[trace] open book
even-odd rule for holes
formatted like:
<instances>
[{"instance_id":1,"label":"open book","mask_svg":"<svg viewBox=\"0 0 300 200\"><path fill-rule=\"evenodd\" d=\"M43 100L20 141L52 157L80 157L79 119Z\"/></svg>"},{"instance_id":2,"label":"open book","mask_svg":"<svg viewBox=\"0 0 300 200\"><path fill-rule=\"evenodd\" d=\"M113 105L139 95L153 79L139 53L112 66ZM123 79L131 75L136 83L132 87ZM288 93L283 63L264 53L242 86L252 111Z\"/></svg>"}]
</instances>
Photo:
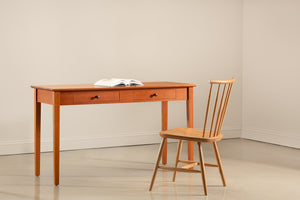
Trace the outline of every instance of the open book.
<instances>
[{"instance_id":1,"label":"open book","mask_svg":"<svg viewBox=\"0 0 300 200\"><path fill-rule=\"evenodd\" d=\"M108 87L125 86L143 86L143 83L141 81L133 79L122 79L113 78L109 79L102 79L94 83L95 86L104 86Z\"/></svg>"}]
</instances>

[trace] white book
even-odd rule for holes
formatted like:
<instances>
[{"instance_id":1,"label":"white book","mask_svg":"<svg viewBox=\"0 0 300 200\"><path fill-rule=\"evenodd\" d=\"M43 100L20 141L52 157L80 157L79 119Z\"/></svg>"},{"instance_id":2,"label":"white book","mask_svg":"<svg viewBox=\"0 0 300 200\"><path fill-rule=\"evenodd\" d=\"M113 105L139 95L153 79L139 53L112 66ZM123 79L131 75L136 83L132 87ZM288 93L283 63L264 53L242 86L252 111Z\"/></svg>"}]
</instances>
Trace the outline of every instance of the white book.
<instances>
[{"instance_id":1,"label":"white book","mask_svg":"<svg viewBox=\"0 0 300 200\"><path fill-rule=\"evenodd\" d=\"M143 86L143 83L141 81L133 79L124 79L113 78L109 79L102 79L94 83L95 86L104 86L109 87L126 86Z\"/></svg>"}]
</instances>

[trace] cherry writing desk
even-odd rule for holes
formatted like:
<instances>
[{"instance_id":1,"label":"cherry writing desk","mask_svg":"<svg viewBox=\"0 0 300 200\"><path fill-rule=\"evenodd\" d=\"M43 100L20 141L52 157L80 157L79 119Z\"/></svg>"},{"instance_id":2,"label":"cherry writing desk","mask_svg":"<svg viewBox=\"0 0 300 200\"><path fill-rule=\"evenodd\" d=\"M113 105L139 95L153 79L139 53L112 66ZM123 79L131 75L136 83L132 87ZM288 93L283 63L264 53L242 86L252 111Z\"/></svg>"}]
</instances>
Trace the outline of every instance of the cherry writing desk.
<instances>
[{"instance_id":1,"label":"cherry writing desk","mask_svg":"<svg viewBox=\"0 0 300 200\"><path fill-rule=\"evenodd\" d=\"M64 85L53 85L31 86L34 90L34 114L35 166L35 175L40 176L40 152L41 136L40 132L41 128L41 103L53 105L53 147L54 169L54 184L59 186L59 165L60 143L60 106L65 105L99 104L114 103L146 102L153 102L158 101L162 102L162 130L166 130L168 122L168 101L175 101L182 100L186 101L187 111L187 126L193 128L193 88L197 85L183 83L167 82L144 82L144 86L118 87L101 87L90 84ZM188 156L189 160L193 160L193 142L188 142ZM167 164L167 143L165 143L162 163Z\"/></svg>"}]
</instances>

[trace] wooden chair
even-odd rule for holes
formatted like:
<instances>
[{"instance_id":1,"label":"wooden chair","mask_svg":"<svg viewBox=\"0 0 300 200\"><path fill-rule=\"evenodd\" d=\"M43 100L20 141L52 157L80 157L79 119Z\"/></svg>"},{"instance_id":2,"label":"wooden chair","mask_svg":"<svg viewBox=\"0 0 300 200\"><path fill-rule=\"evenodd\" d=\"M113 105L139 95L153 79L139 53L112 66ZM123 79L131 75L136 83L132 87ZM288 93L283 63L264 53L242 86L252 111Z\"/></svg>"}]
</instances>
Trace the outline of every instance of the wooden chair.
<instances>
[{"instance_id":1,"label":"wooden chair","mask_svg":"<svg viewBox=\"0 0 300 200\"><path fill-rule=\"evenodd\" d=\"M216 142L222 139L223 135L220 133L222 126L227 108L231 92L232 87L235 80L234 78L230 80L210 80L210 88L204 123L203 130L192 128L176 128L159 132L162 139L157 159L153 173L152 180L150 186L149 191L151 191L156 177L157 171L159 169L169 170L174 171L173 178L173 182L175 181L177 172L201 173L202 177L202 181L205 195L207 195L207 188L205 172L205 166L212 167L218 167L222 180L224 186L226 186L226 183L219 153ZM177 139L179 140L178 145L176 159L175 163L175 167L168 167L159 165L162 155L163 148L167 138ZM197 142L198 146L199 158L200 162L185 160L180 160L180 156L182 147L183 140L192 141ZM216 158L217 164L204 163L202 147L202 142L209 142L213 145ZM193 169L193 167L199 165L201 170L197 170ZM185 163L186 165L178 168L179 163Z\"/></svg>"}]
</instances>

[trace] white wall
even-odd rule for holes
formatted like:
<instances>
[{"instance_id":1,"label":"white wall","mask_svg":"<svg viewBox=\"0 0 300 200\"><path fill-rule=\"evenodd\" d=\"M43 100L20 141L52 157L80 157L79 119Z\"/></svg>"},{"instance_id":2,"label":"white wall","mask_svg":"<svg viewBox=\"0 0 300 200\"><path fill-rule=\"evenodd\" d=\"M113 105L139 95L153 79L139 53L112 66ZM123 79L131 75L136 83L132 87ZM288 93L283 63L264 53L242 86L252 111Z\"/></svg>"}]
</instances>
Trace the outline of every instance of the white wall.
<instances>
[{"instance_id":1,"label":"white wall","mask_svg":"<svg viewBox=\"0 0 300 200\"><path fill-rule=\"evenodd\" d=\"M236 77L237 81L233 91L227 118L224 124L224 135L239 138L242 121L242 0L217 0L213 1L199 0L112 0L108 1L74 0L41 1L37 0L0 0L0 87L1 91L0 106L0 154L33 152L33 91L29 86L33 84L90 83L102 78L113 77L135 78L144 81L173 81L194 83L199 85L195 90L195 127L201 127L200 121L203 117L204 105L209 86L208 79L220 79ZM160 126L160 103L138 103L134 104L67 106L61 108L61 149L70 149L121 145L154 143L160 140L158 133ZM42 150L52 150L52 123L51 106L42 105ZM185 102L171 102L170 107L170 128L177 126L185 126Z\"/></svg>"},{"instance_id":2,"label":"white wall","mask_svg":"<svg viewBox=\"0 0 300 200\"><path fill-rule=\"evenodd\" d=\"M300 120L300 104L299 80L300 74L300 0L245 0L243 11L243 63L243 137L293 147L300 148L300 128L299 124Z\"/></svg>"}]
</instances>

